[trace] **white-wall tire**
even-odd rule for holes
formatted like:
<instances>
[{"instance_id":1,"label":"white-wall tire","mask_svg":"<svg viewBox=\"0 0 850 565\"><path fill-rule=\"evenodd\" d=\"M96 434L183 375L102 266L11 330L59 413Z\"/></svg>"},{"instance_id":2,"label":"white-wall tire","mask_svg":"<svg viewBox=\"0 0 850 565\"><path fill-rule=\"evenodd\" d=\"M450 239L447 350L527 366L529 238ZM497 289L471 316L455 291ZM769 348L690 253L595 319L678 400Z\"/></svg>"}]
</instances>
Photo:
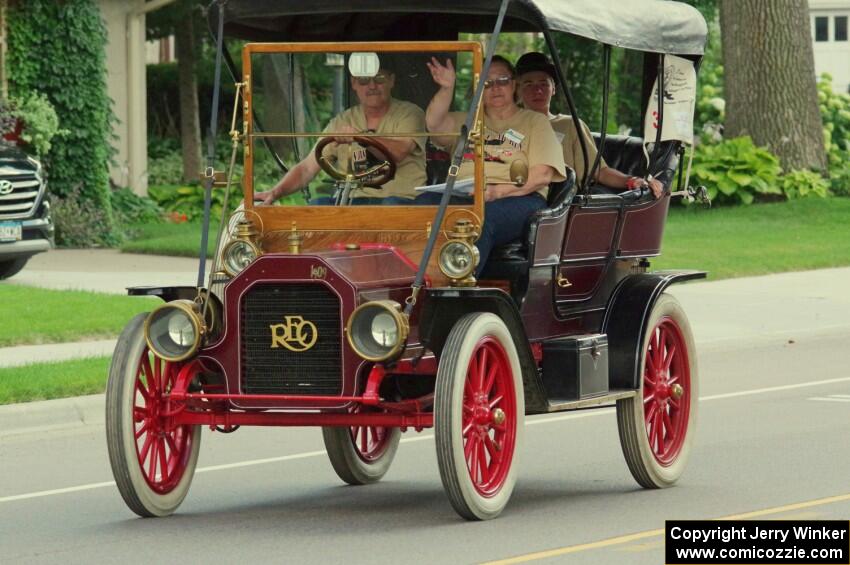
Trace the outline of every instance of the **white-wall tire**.
<instances>
[{"instance_id":1,"label":"white-wall tire","mask_svg":"<svg viewBox=\"0 0 850 565\"><path fill-rule=\"evenodd\" d=\"M448 337L440 357L436 385L434 413L437 455L442 483L452 506L464 518L470 520L485 520L497 517L507 505L515 485L524 429L524 403L522 375L519 359L511 334L503 321L493 313L470 313L458 320Z\"/></svg>"},{"instance_id":2,"label":"white-wall tire","mask_svg":"<svg viewBox=\"0 0 850 565\"><path fill-rule=\"evenodd\" d=\"M647 324L647 331L642 344L640 388L637 396L617 401L617 420L622 449L631 474L640 485L646 488L664 488L673 485L684 472L693 443L698 411L698 372L694 340L686 315L677 300L670 295L662 294L654 305Z\"/></svg>"},{"instance_id":3,"label":"white-wall tire","mask_svg":"<svg viewBox=\"0 0 850 565\"><path fill-rule=\"evenodd\" d=\"M341 480L351 485L364 485L379 481L388 471L397 452L401 433L400 428L388 427L352 426L354 427L323 427L322 431L325 447L334 470Z\"/></svg>"},{"instance_id":4,"label":"white-wall tire","mask_svg":"<svg viewBox=\"0 0 850 565\"><path fill-rule=\"evenodd\" d=\"M106 396L106 430L108 451L113 474L120 493L128 507L142 517L166 516L172 514L182 502L188 492L197 463L201 436L201 426L182 426L172 429L161 428L165 420L155 417L163 402L156 400L163 389L168 390L176 376L177 366L158 359L149 351L143 335L143 325L147 314L139 314L128 323L118 340L110 368Z\"/></svg>"}]
</instances>

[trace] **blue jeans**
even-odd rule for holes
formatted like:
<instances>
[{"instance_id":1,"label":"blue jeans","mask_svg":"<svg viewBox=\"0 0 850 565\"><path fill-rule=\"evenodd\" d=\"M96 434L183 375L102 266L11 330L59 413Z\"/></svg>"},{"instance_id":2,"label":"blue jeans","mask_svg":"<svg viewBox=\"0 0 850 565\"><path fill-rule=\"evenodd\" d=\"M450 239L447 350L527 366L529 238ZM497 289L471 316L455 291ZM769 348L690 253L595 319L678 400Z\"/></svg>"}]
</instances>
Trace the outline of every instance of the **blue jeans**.
<instances>
[{"instance_id":1,"label":"blue jeans","mask_svg":"<svg viewBox=\"0 0 850 565\"><path fill-rule=\"evenodd\" d=\"M416 197L414 203L418 205L439 205L442 197L444 193L432 192L423 192ZM461 195L457 195L453 194L450 201L450 204L459 205L470 205L473 201L472 197Z\"/></svg>"},{"instance_id":2,"label":"blue jeans","mask_svg":"<svg viewBox=\"0 0 850 565\"><path fill-rule=\"evenodd\" d=\"M485 219L482 228L482 233L476 244L480 254L480 261L474 276L479 277L485 266L491 252L494 247L506 244L519 239L522 235L529 216L535 212L546 207L546 200L538 193L533 193L528 195L503 198L485 203Z\"/></svg>"},{"instance_id":3,"label":"blue jeans","mask_svg":"<svg viewBox=\"0 0 850 565\"><path fill-rule=\"evenodd\" d=\"M389 197L361 197L350 199L350 205L412 205L416 202L412 199L391 196ZM309 205L334 205L334 197L323 196L310 199Z\"/></svg>"}]
</instances>

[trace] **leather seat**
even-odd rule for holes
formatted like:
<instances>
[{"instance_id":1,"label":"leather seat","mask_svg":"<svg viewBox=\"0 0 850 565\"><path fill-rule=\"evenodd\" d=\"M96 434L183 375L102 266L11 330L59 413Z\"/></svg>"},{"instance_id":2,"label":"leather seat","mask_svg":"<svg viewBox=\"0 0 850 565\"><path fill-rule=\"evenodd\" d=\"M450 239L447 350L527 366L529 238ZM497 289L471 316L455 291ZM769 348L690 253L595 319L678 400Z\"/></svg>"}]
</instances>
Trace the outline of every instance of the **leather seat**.
<instances>
[{"instance_id":1,"label":"leather seat","mask_svg":"<svg viewBox=\"0 0 850 565\"><path fill-rule=\"evenodd\" d=\"M512 281L512 288L518 287L514 283L522 279L527 273L530 266L530 259L534 254L534 248L537 236L537 228L541 220L565 213L572 202L577 190L575 172L568 168L568 174L566 180L550 184L547 200L547 207L532 214L528 218L523 237L519 240L494 248L491 253L481 277L483 279L507 279Z\"/></svg>"},{"instance_id":2,"label":"leather seat","mask_svg":"<svg viewBox=\"0 0 850 565\"><path fill-rule=\"evenodd\" d=\"M560 213L571 204L577 190L575 174L572 170L567 181L551 185L546 209L531 215L524 236L519 240L493 249L482 274L481 279L510 279L515 297L524 293L522 282L527 275L537 236L537 227L541 219ZM661 142L658 151L648 150L649 157L653 162L652 166L648 166L642 138L628 136L606 135L602 155L608 165L630 176L646 177L649 173L662 182L666 191L670 189L678 166L680 142L676 141ZM638 190L618 193L614 190L600 185L591 185L591 203L603 204L603 201L615 206L640 202L649 196ZM601 135L593 132L593 138L598 147Z\"/></svg>"},{"instance_id":3,"label":"leather seat","mask_svg":"<svg viewBox=\"0 0 850 565\"><path fill-rule=\"evenodd\" d=\"M604 147L601 152L608 166L630 176L646 177L649 173L661 181L665 189L669 189L675 176L679 160L678 152L682 143L678 141L667 141L661 142L658 151L653 151L652 144L645 154L644 149L644 139L638 137L614 135L606 135ZM591 185L591 193L611 194L617 192L600 185ZM593 139L598 149L601 139L601 134L592 132ZM647 153L652 161L652 166L648 166L647 159Z\"/></svg>"}]
</instances>

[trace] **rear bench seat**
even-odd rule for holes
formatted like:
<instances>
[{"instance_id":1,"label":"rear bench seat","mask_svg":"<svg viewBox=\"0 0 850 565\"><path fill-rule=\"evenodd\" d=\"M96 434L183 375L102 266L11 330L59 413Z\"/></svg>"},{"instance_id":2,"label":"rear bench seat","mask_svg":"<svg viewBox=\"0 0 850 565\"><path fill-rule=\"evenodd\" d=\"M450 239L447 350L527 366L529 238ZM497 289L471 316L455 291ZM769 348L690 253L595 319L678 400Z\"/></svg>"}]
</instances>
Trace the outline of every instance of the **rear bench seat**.
<instances>
[{"instance_id":1,"label":"rear bench seat","mask_svg":"<svg viewBox=\"0 0 850 565\"><path fill-rule=\"evenodd\" d=\"M551 187L547 208L531 215L524 236L517 241L495 248L492 252L482 275L481 279L507 279L511 281L514 297L524 294L525 279L527 275L537 238L537 227L543 219L550 218L566 212L576 194L578 180L574 180L575 174L570 170L571 178L563 183L556 183ZM649 157L654 157L653 166L648 168L642 138L628 136L606 135L604 147L602 151L603 157L608 165L628 175L643 177L650 173L662 182L666 190L670 189L678 164L678 151L681 144L676 141L662 142L659 151L655 154L648 149ZM629 204L639 199L640 191L630 191L619 196L617 191L601 185L591 184L590 199L611 200L613 205ZM593 138L598 147L601 135L593 133Z\"/></svg>"}]
</instances>

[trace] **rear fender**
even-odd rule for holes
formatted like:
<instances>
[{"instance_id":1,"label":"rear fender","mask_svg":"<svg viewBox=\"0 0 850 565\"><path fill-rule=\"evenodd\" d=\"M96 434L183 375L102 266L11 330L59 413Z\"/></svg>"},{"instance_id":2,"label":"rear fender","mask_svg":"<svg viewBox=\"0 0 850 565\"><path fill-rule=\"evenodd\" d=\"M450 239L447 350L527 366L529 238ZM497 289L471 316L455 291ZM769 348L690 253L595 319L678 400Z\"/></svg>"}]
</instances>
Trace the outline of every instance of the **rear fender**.
<instances>
[{"instance_id":1,"label":"rear fender","mask_svg":"<svg viewBox=\"0 0 850 565\"><path fill-rule=\"evenodd\" d=\"M428 289L423 305L419 326L419 334L423 345L434 352L439 359L449 333L459 319L464 315L475 312L490 312L500 317L506 325L512 336L519 358L523 374L526 406L526 413L545 412L548 405L543 390L540 375L517 307L509 295L500 289L463 288Z\"/></svg>"},{"instance_id":2,"label":"rear fender","mask_svg":"<svg viewBox=\"0 0 850 565\"><path fill-rule=\"evenodd\" d=\"M603 322L602 332L607 334L609 346L610 389L638 389L640 380L639 370L641 365L642 347L648 318L657 299L667 287L675 283L706 278L707 272L683 270L681 271L662 271L631 275L622 280L615 290L608 304Z\"/></svg>"}]
</instances>

